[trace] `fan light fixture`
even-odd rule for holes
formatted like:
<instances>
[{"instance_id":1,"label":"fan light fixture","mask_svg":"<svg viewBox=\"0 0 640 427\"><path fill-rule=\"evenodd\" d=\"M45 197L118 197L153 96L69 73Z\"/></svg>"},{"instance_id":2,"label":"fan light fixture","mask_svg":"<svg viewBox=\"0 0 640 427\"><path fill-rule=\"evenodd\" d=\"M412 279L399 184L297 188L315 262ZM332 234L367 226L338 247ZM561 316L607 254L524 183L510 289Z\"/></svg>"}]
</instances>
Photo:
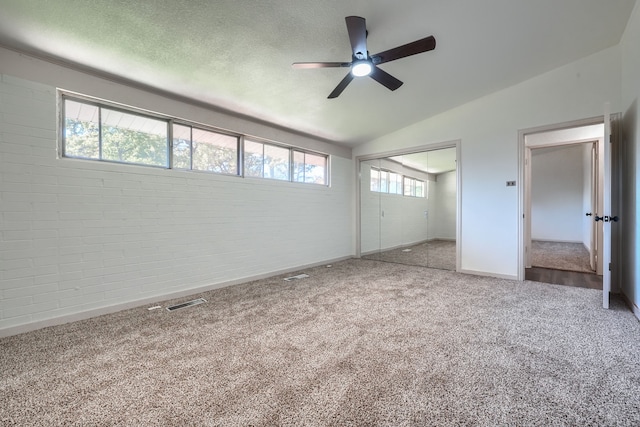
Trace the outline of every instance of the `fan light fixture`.
<instances>
[{"instance_id":1,"label":"fan light fixture","mask_svg":"<svg viewBox=\"0 0 640 427\"><path fill-rule=\"evenodd\" d=\"M354 76L359 77L368 76L373 70L372 64L366 60L361 60L353 63L352 66L351 72Z\"/></svg>"},{"instance_id":2,"label":"fan light fixture","mask_svg":"<svg viewBox=\"0 0 640 427\"><path fill-rule=\"evenodd\" d=\"M404 83L377 66L378 65L435 49L436 43L435 37L431 36L369 56L367 45L367 31L365 18L357 16L347 16L345 20L351 46L351 54L352 62L297 62L292 64L293 68L303 69L324 68L350 68L346 75L329 95L329 99L337 98L355 78L368 76L393 92L404 84Z\"/></svg>"}]
</instances>

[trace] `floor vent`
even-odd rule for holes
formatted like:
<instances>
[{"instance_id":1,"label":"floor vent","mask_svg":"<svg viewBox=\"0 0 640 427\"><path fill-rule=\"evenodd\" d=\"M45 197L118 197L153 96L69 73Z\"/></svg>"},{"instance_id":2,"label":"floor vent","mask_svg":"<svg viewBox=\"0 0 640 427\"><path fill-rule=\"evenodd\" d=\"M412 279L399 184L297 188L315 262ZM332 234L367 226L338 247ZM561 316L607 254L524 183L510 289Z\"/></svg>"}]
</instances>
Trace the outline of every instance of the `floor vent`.
<instances>
[{"instance_id":1,"label":"floor vent","mask_svg":"<svg viewBox=\"0 0 640 427\"><path fill-rule=\"evenodd\" d=\"M169 306L167 308L168 311L172 311L192 306L204 303L207 301L203 298L199 298L194 300L193 300L182 303Z\"/></svg>"},{"instance_id":2,"label":"floor vent","mask_svg":"<svg viewBox=\"0 0 640 427\"><path fill-rule=\"evenodd\" d=\"M299 274L299 275L288 277L284 279L286 281L297 280L310 277L308 274Z\"/></svg>"}]
</instances>

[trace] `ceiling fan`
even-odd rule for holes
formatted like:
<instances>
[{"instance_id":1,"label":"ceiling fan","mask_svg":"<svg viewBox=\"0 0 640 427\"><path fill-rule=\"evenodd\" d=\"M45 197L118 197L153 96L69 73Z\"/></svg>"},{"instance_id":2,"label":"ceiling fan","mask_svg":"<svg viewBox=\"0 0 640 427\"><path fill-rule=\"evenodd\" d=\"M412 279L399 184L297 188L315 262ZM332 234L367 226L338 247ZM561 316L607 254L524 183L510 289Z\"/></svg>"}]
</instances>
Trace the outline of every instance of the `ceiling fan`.
<instances>
[{"instance_id":1,"label":"ceiling fan","mask_svg":"<svg viewBox=\"0 0 640 427\"><path fill-rule=\"evenodd\" d=\"M352 49L352 62L298 62L292 64L293 68L301 69L339 67L352 68L349 72L328 97L329 99L338 97L352 80L356 77L363 77L368 76L380 83L392 91L399 88L404 83L376 66L377 65L420 53L432 50L436 47L436 39L431 36L382 52L370 56L366 44L367 32L365 19L357 16L349 16L345 18Z\"/></svg>"}]
</instances>

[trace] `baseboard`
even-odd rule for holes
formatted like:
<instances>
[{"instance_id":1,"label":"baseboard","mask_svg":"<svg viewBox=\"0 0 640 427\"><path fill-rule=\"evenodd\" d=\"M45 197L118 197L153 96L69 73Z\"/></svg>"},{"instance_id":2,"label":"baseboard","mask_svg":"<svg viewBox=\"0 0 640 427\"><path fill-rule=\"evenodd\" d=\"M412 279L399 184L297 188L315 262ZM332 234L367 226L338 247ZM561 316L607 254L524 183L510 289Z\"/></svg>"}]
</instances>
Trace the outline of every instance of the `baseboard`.
<instances>
[{"instance_id":1,"label":"baseboard","mask_svg":"<svg viewBox=\"0 0 640 427\"><path fill-rule=\"evenodd\" d=\"M480 276L497 278L501 279L514 280L518 280L518 276L516 275L510 275L494 273L480 271L468 270L464 269L459 271L460 273L464 274Z\"/></svg>"},{"instance_id":2,"label":"baseboard","mask_svg":"<svg viewBox=\"0 0 640 427\"><path fill-rule=\"evenodd\" d=\"M548 243L567 243L580 244L584 244L584 242L580 240L581 241L565 240L561 240L553 239L555 240L539 239L533 238L530 240L535 241L536 241Z\"/></svg>"},{"instance_id":3,"label":"baseboard","mask_svg":"<svg viewBox=\"0 0 640 427\"><path fill-rule=\"evenodd\" d=\"M381 252L402 249L426 243L442 241L455 242L456 240L455 238L451 239L445 238L432 238L430 239L426 239L413 242L404 243L397 245L385 248L378 249L361 253L361 257L366 256L377 254Z\"/></svg>"},{"instance_id":4,"label":"baseboard","mask_svg":"<svg viewBox=\"0 0 640 427\"><path fill-rule=\"evenodd\" d=\"M0 329L0 338L16 335L48 327L55 326L113 313L129 309L157 303L168 300L192 296L205 292L235 285L263 279L306 269L335 263L353 258L353 256L347 256L310 264L274 271L271 272L203 286L199 287L141 299L71 314L35 322Z\"/></svg>"},{"instance_id":5,"label":"baseboard","mask_svg":"<svg viewBox=\"0 0 640 427\"><path fill-rule=\"evenodd\" d=\"M632 311L636 318L640 321L640 308L634 303L629 299L625 293L621 292L620 294L627 305Z\"/></svg>"}]
</instances>

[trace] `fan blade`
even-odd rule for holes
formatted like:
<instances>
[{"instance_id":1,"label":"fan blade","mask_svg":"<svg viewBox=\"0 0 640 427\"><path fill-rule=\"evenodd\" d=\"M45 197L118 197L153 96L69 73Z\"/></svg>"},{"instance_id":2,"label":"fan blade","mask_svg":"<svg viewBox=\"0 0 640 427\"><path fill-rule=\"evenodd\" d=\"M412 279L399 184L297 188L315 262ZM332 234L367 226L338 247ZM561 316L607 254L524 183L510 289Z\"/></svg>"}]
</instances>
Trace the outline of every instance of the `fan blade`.
<instances>
[{"instance_id":1,"label":"fan blade","mask_svg":"<svg viewBox=\"0 0 640 427\"><path fill-rule=\"evenodd\" d=\"M292 64L292 67L296 69L307 69L320 68L341 67L350 67L352 63L334 62L298 62Z\"/></svg>"},{"instance_id":2,"label":"fan blade","mask_svg":"<svg viewBox=\"0 0 640 427\"><path fill-rule=\"evenodd\" d=\"M432 35L423 39L412 42L392 49L373 55L372 56L375 64L381 64L402 58L435 49L436 45L436 40Z\"/></svg>"},{"instance_id":3,"label":"fan blade","mask_svg":"<svg viewBox=\"0 0 640 427\"><path fill-rule=\"evenodd\" d=\"M328 97L330 99L338 97L353 79L353 76L350 71L345 77L331 93Z\"/></svg>"},{"instance_id":4,"label":"fan blade","mask_svg":"<svg viewBox=\"0 0 640 427\"><path fill-rule=\"evenodd\" d=\"M345 18L353 54L358 59L367 59L368 57L366 38L367 38L366 26L366 22L364 18L356 16L349 16Z\"/></svg>"},{"instance_id":5,"label":"fan blade","mask_svg":"<svg viewBox=\"0 0 640 427\"><path fill-rule=\"evenodd\" d=\"M377 67L373 67L373 71L370 75L370 77L383 85L392 91L397 89L404 84L403 82L394 77L388 73L382 70Z\"/></svg>"}]
</instances>

